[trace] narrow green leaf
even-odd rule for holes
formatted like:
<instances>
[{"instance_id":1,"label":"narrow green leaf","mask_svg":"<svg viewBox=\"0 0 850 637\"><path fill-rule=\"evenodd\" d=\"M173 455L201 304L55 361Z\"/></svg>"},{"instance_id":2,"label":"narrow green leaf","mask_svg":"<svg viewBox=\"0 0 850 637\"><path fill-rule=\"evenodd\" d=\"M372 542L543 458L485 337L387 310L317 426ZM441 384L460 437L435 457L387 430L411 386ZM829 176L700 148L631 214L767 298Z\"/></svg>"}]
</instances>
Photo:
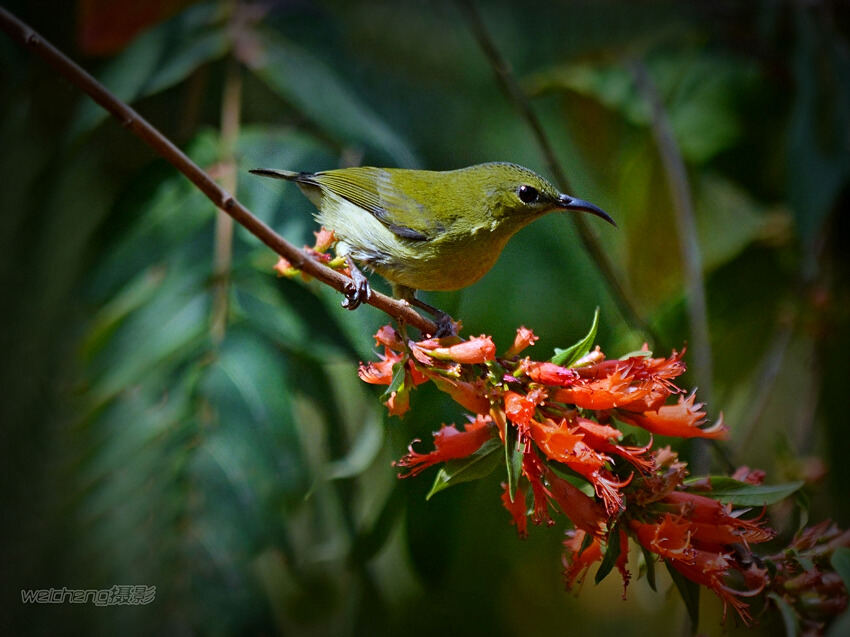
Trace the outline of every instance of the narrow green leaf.
<instances>
[{"instance_id":1,"label":"narrow green leaf","mask_svg":"<svg viewBox=\"0 0 850 637\"><path fill-rule=\"evenodd\" d=\"M664 563L685 604L692 624L693 632L697 629L699 622L700 587L694 582L686 578L667 562Z\"/></svg>"},{"instance_id":2,"label":"narrow green leaf","mask_svg":"<svg viewBox=\"0 0 850 637\"><path fill-rule=\"evenodd\" d=\"M840 547L835 549L831 558L830 563L835 570L841 577L847 590L850 590L850 548L846 547Z\"/></svg>"},{"instance_id":3,"label":"narrow green leaf","mask_svg":"<svg viewBox=\"0 0 850 637\"><path fill-rule=\"evenodd\" d=\"M502 445L500 439L494 438L484 443L477 451L467 458L447 462L440 470L437 475L431 489L427 495L426 500L430 499L433 495L451 486L461 483L471 481L485 477L491 474L501 462L502 457L499 452Z\"/></svg>"},{"instance_id":4,"label":"narrow green leaf","mask_svg":"<svg viewBox=\"0 0 850 637\"><path fill-rule=\"evenodd\" d=\"M771 593L767 595L776 605L782 618L785 630L786 637L796 637L799 633L799 629L797 621L797 616L795 611L782 597L775 593Z\"/></svg>"},{"instance_id":5,"label":"narrow green leaf","mask_svg":"<svg viewBox=\"0 0 850 637\"><path fill-rule=\"evenodd\" d=\"M309 51L266 32L262 38L263 63L255 69L257 75L268 87L302 112L322 130L346 144L371 147L388 155L397 165L413 168L418 162L411 149L367 103L363 102L335 71Z\"/></svg>"},{"instance_id":6,"label":"narrow green leaf","mask_svg":"<svg viewBox=\"0 0 850 637\"><path fill-rule=\"evenodd\" d=\"M608 541L605 554L595 576L595 583L598 584L610 573L621 553L620 536L620 532L618 527L614 527L609 534Z\"/></svg>"},{"instance_id":7,"label":"narrow green leaf","mask_svg":"<svg viewBox=\"0 0 850 637\"><path fill-rule=\"evenodd\" d=\"M99 76L100 81L118 97L128 103L160 92L181 82L202 65L222 57L230 46L231 40L227 32L223 12L214 4L203 3L189 8L167 21L140 35L129 46L110 62ZM83 100L71 125L69 137L73 139L90 131L108 116L107 112L91 100Z\"/></svg>"},{"instance_id":8,"label":"narrow green leaf","mask_svg":"<svg viewBox=\"0 0 850 637\"><path fill-rule=\"evenodd\" d=\"M507 482L511 501L514 500L518 482L521 472L523 456L522 450L518 446L518 440L517 429L512 423L508 422L506 427L505 442L504 446L506 467L507 471Z\"/></svg>"},{"instance_id":9,"label":"narrow green leaf","mask_svg":"<svg viewBox=\"0 0 850 637\"><path fill-rule=\"evenodd\" d=\"M763 506L776 503L786 498L801 488L804 483L799 481L776 485L754 485L741 482L725 476L710 476L710 483L712 487L711 492L704 492L696 491L696 493L707 496L725 503L729 503L740 506ZM685 486L693 484L700 479L685 480Z\"/></svg>"},{"instance_id":10,"label":"narrow green leaf","mask_svg":"<svg viewBox=\"0 0 850 637\"><path fill-rule=\"evenodd\" d=\"M407 364L406 358L401 360L393 365L393 377L391 383L382 395L381 400L386 401L390 399L394 393L399 392L403 387L405 383Z\"/></svg>"},{"instance_id":11,"label":"narrow green leaf","mask_svg":"<svg viewBox=\"0 0 850 637\"><path fill-rule=\"evenodd\" d=\"M646 569L646 574L647 582L653 591L657 592L655 570L655 565L656 563L652 553L647 549L641 545L641 549L643 556Z\"/></svg>"},{"instance_id":12,"label":"narrow green leaf","mask_svg":"<svg viewBox=\"0 0 850 637\"><path fill-rule=\"evenodd\" d=\"M555 348L555 354L549 361L555 364L569 367L584 356L591 350L597 334L599 314L599 306L595 311L591 328L584 338L567 349Z\"/></svg>"}]
</instances>

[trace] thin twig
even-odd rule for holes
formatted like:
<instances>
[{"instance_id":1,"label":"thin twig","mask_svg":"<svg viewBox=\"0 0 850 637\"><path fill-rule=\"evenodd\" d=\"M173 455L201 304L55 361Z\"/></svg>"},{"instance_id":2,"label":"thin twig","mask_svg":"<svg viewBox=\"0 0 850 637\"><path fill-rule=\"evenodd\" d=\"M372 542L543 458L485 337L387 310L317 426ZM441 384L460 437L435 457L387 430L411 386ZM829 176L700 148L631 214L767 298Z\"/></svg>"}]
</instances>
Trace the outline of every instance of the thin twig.
<instances>
[{"instance_id":1,"label":"thin twig","mask_svg":"<svg viewBox=\"0 0 850 637\"><path fill-rule=\"evenodd\" d=\"M568 179L558 159L555 151L539 119L533 110L526 94L519 84L506 60L502 57L472 0L457 0L458 5L485 56L493 69L497 83L510 103L516 108L531 130L538 144L549 171L553 176L558 187L564 192L571 192ZM571 217L584 247L603 276L622 315L633 328L642 332L657 346L661 343L658 335L638 311L634 302L622 284L614 268L584 217L577 215Z\"/></svg>"},{"instance_id":2,"label":"thin twig","mask_svg":"<svg viewBox=\"0 0 850 637\"><path fill-rule=\"evenodd\" d=\"M237 185L237 168L235 158L235 149L240 128L242 84L238 62L232 58L227 63L222 100L221 131L222 173L220 179L223 188L229 192L235 192ZM230 274L232 263L233 218L220 209L216 216L215 243L213 265L214 297L210 328L211 337L214 342L221 342L225 334L229 311L229 298Z\"/></svg>"},{"instance_id":3,"label":"thin twig","mask_svg":"<svg viewBox=\"0 0 850 637\"><path fill-rule=\"evenodd\" d=\"M28 48L44 60L55 70L86 93L130 131L141 139L182 173L217 206L279 255L285 258L296 268L342 293L350 283L350 279L315 260L282 238L246 208L133 109L116 97L101 84L31 28L5 9L0 6L0 28L12 38ZM436 333L437 325L413 310L406 302L394 299L373 290L370 298L366 302L404 323L431 334Z\"/></svg>"},{"instance_id":4,"label":"thin twig","mask_svg":"<svg viewBox=\"0 0 850 637\"><path fill-rule=\"evenodd\" d=\"M644 63L640 61L634 61L629 65L638 90L650 108L650 122L670 190L676 224L680 254L684 269L686 288L687 308L691 337L689 343L692 354L694 376L702 398L711 406L713 393L713 367L710 340L705 287L702 268L702 260L697 233L692 197L684 160L674 137L669 118L655 84ZM706 454L697 452L693 460L696 473L705 473L708 467Z\"/></svg>"}]
</instances>

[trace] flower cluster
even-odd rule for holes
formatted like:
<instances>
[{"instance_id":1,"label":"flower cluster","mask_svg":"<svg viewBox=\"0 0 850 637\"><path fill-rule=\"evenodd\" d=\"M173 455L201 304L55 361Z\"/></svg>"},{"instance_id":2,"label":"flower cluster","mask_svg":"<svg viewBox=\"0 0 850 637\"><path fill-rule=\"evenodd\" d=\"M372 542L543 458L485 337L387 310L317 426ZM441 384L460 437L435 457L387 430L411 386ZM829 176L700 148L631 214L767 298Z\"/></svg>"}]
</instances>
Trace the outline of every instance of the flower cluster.
<instances>
[{"instance_id":1,"label":"flower cluster","mask_svg":"<svg viewBox=\"0 0 850 637\"><path fill-rule=\"evenodd\" d=\"M365 382L388 386L384 399L391 415L403 415L410 407L410 392L419 384L430 381L473 414L465 426L443 425L434 435L434 449L428 453L417 451L412 443L407 454L396 462L404 477L416 475L433 465L441 465L431 494L471 477L465 467L505 466L507 477L501 498L521 538L527 535L529 518L534 524L555 524L551 513L559 511L574 525L564 544L565 581L568 588L581 581L592 564L600 563L597 581L616 566L627 588L630 578L627 563L630 542L644 552L649 569L655 561L663 561L679 586L709 586L746 623L752 620L747 599L771 589L770 573L750 548L775 537L759 518L770 497L766 495L758 505L762 473L743 471L731 478L687 479L687 466L669 446L654 448L654 436L719 439L729 432L721 419L708 426L703 405L673 382L686 370L680 353L657 359L646 347L617 360L607 360L598 347L592 348L597 323L583 340L542 363L520 355L538 339L528 329L520 328L511 347L499 358L490 336L433 338L416 342L401 337L390 325L376 333L376 344L384 349L379 361L360 366L359 375Z\"/></svg>"}]
</instances>

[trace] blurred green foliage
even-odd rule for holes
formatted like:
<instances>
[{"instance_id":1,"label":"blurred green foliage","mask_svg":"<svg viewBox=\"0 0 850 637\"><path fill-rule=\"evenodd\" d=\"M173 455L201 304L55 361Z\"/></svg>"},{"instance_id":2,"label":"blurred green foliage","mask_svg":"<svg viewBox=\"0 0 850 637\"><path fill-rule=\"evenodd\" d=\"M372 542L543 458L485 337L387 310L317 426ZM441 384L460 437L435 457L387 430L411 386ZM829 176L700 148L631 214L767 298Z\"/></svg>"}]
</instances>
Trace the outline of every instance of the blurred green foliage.
<instances>
[{"instance_id":1,"label":"blurred green foliage","mask_svg":"<svg viewBox=\"0 0 850 637\"><path fill-rule=\"evenodd\" d=\"M450 488L425 503L429 479L398 481L390 464L410 441L463 416L428 386L413 394L413 411L402 421L386 418L377 393L357 380L356 362L373 357L371 333L387 319L369 306L348 314L331 290L273 277L274 255L244 230L234 235L225 337L211 336L215 209L196 189L27 52L3 36L0 40L0 234L3 356L2 627L7 634L485 634L674 634L687 625L683 603L635 581L623 603L616 582L586 587L578 599L563 594L559 571L561 530L533 529L529 541L517 542L492 480ZM689 341L681 259L667 177L629 63L643 62L658 88L687 167L703 261L714 368L713 416L722 410L734 433L727 452L735 463L765 468L771 482L807 479L810 518L850 523L845 367L850 353L847 240L850 163L850 14L841 2L480 2L483 21L526 92L577 193L615 216L620 229L593 226L629 296L661 340L650 344L661 356ZM251 178L248 168L273 167L310 171L352 163L446 169L492 160L514 161L546 174L544 159L527 124L494 83L493 68L453 2L304 0L253 5L202 1L149 28L109 59L88 58L76 48L74 6L40 1L8 5L214 172L231 157L219 131L228 64L239 61L241 119L235 151L239 200L294 244L312 243L311 208L294 188ZM582 337L597 304L602 308L598 342L615 357L648 339L619 314L611 292L565 219L549 216L519 233L491 273L470 289L431 298L464 322L465 332L491 334L503 351L521 323L536 330L541 357ZM59 587L95 589L130 583L157 586L156 601L147 606L22 605L20 589ZM718 602L705 593L702 634L720 634ZM788 537L798 520L789 507L778 507L774 524ZM762 624L766 635L782 621L770 614Z\"/></svg>"}]
</instances>

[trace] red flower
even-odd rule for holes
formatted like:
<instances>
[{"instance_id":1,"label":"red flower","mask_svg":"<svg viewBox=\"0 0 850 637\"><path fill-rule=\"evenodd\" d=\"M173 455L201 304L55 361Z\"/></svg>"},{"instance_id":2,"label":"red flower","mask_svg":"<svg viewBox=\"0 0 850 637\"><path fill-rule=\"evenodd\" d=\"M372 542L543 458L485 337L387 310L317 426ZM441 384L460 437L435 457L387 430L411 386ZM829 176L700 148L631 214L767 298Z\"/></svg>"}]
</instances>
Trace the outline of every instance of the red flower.
<instances>
[{"instance_id":1,"label":"red flower","mask_svg":"<svg viewBox=\"0 0 850 637\"><path fill-rule=\"evenodd\" d=\"M481 335L464 342L457 337L433 338L411 344L411 351L417 359L424 364L430 364L432 359L447 361L463 364L480 364L494 359L496 348L490 336Z\"/></svg>"},{"instance_id":2,"label":"red flower","mask_svg":"<svg viewBox=\"0 0 850 637\"><path fill-rule=\"evenodd\" d=\"M464 431L460 431L453 425L443 425L440 430L434 433L435 450L427 454L421 454L412 450L413 442L408 448L409 452L393 465L409 468L409 472L399 477L407 477L415 475L435 464L467 457L479 449L484 443L495 435L495 427L488 417L480 417L466 425Z\"/></svg>"},{"instance_id":3,"label":"red flower","mask_svg":"<svg viewBox=\"0 0 850 637\"><path fill-rule=\"evenodd\" d=\"M680 396L678 404L662 406L656 411L647 411L641 414L623 410L618 412L620 418L655 434L687 438L698 437L715 439L724 438L728 435L728 428L723 424L722 416L713 426L703 429L698 426L705 422L706 413L701 410L703 403L695 403L695 393L692 392L687 398Z\"/></svg>"},{"instance_id":4,"label":"red flower","mask_svg":"<svg viewBox=\"0 0 850 637\"><path fill-rule=\"evenodd\" d=\"M397 352L403 352L405 349L405 344L394 328L389 325L384 325L375 333L375 340L377 347L382 345Z\"/></svg>"},{"instance_id":5,"label":"red flower","mask_svg":"<svg viewBox=\"0 0 850 637\"><path fill-rule=\"evenodd\" d=\"M548 483L548 492L557 503L562 512L568 517L575 527L593 535L600 536L604 533L607 516L605 509L595 500L548 469L545 476Z\"/></svg>"},{"instance_id":6,"label":"red flower","mask_svg":"<svg viewBox=\"0 0 850 637\"><path fill-rule=\"evenodd\" d=\"M517 487L513 502L510 498L510 494L507 483L502 483L503 493L501 498L505 508L512 515L512 523L517 527L517 531L520 538L524 538L528 536L527 525L527 509L525 492L521 485Z\"/></svg>"},{"instance_id":7,"label":"red flower","mask_svg":"<svg viewBox=\"0 0 850 637\"><path fill-rule=\"evenodd\" d=\"M584 530L576 529L567 532L568 539L564 541L565 552L563 558L565 583L567 590L571 590L576 582L582 583L587 572L593 564L602 560L603 554L601 542L597 536L589 536Z\"/></svg>"},{"instance_id":8,"label":"red flower","mask_svg":"<svg viewBox=\"0 0 850 637\"><path fill-rule=\"evenodd\" d=\"M683 521L677 516L666 514L660 522L647 523L632 519L629 523L630 528L634 531L640 544L650 551L664 558L677 560L685 563L693 561L695 550L690 546L691 526L687 521Z\"/></svg>"},{"instance_id":9,"label":"red flower","mask_svg":"<svg viewBox=\"0 0 850 637\"><path fill-rule=\"evenodd\" d=\"M448 394L459 404L474 413L479 414L488 414L490 409L490 401L486 394L486 388L482 381L469 382L443 377L436 374L430 374L426 373L440 390Z\"/></svg>"},{"instance_id":10,"label":"red flower","mask_svg":"<svg viewBox=\"0 0 850 637\"><path fill-rule=\"evenodd\" d=\"M393 377L393 368L396 363L400 362L403 358L403 354L398 354L389 349L386 349L386 355L380 357L382 361L376 362L370 362L366 364L361 363L358 370L358 374L363 381L372 384L390 385Z\"/></svg>"},{"instance_id":11,"label":"red flower","mask_svg":"<svg viewBox=\"0 0 850 637\"><path fill-rule=\"evenodd\" d=\"M540 362L525 360L521 368L530 379L536 382L548 385L562 387L569 387L579 378L578 374L574 369L567 368L548 362Z\"/></svg>"},{"instance_id":12,"label":"red flower","mask_svg":"<svg viewBox=\"0 0 850 637\"><path fill-rule=\"evenodd\" d=\"M549 514L548 492L543 483L545 466L538 456L533 451L527 452L523 455L523 475L528 479L531 486L534 500L534 506L532 514L532 519L535 524L539 525L545 522L551 525L554 523Z\"/></svg>"},{"instance_id":13,"label":"red flower","mask_svg":"<svg viewBox=\"0 0 850 637\"><path fill-rule=\"evenodd\" d=\"M601 410L607 410L630 403L647 395L652 388L651 384L646 382L633 384L634 378L628 375L621 369L614 369L611 374L598 380L580 382L568 387L555 390L551 397L553 401L573 404L582 409Z\"/></svg>"},{"instance_id":14,"label":"red flower","mask_svg":"<svg viewBox=\"0 0 850 637\"><path fill-rule=\"evenodd\" d=\"M512 358L516 356L526 348L533 345L539 338L529 329L522 326L517 329L516 335L512 345L505 354L505 358Z\"/></svg>"},{"instance_id":15,"label":"red flower","mask_svg":"<svg viewBox=\"0 0 850 637\"><path fill-rule=\"evenodd\" d=\"M337 240L333 230L328 230L323 227L318 231L314 232L316 240L313 250L319 253L325 253Z\"/></svg>"}]
</instances>

